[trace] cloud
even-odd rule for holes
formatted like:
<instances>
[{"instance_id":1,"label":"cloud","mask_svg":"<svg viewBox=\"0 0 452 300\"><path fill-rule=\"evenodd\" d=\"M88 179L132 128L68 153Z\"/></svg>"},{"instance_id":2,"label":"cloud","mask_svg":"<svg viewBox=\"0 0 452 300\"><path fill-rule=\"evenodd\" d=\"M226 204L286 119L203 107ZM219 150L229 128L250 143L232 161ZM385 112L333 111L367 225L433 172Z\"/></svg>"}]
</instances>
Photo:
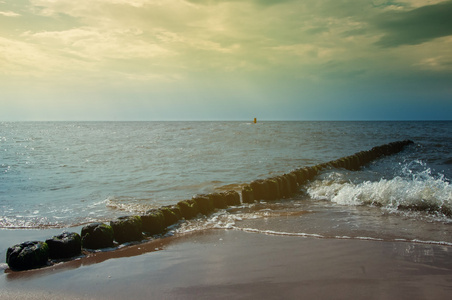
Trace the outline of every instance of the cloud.
<instances>
[{"instance_id":1,"label":"cloud","mask_svg":"<svg viewBox=\"0 0 452 300\"><path fill-rule=\"evenodd\" d=\"M35 33L27 32L24 35L30 40L44 44L52 45L58 49L58 52L67 52L77 54L82 58L97 60L101 60L107 58L113 58L126 59L131 57L136 58L150 58L163 55L170 55L169 51L155 44L147 42L141 38L137 37L141 35L140 30L132 29L121 31L113 31L105 32L99 31L94 28L78 28L62 31L47 31Z\"/></svg>"},{"instance_id":2,"label":"cloud","mask_svg":"<svg viewBox=\"0 0 452 300\"><path fill-rule=\"evenodd\" d=\"M318 85L370 78L384 74L401 74L423 70L444 72L450 69L451 56L448 52L451 44L444 35L449 34L450 22L447 18L444 28L435 23L449 12L452 1L390 0L361 1L351 0L289 0L285 1L265 0L151 0L28 0L29 6L9 7L4 10L21 12L24 18L2 18L9 25L2 31L10 33L0 37L0 74L27 76L27 71L35 78L43 78L58 85L61 80L71 78L74 86L112 84L137 88L160 85L164 82L177 82L178 86L197 86L193 90L204 89L206 84L226 89L239 83L250 90L261 90L271 83L276 87L289 78L293 78L292 84L297 87L303 80L303 86L309 87L314 81ZM417 47L398 47L396 46L417 43ZM11 80L7 75L4 80Z\"/></svg>"},{"instance_id":3,"label":"cloud","mask_svg":"<svg viewBox=\"0 0 452 300\"><path fill-rule=\"evenodd\" d=\"M17 17L21 16L20 14L10 11L5 11L7 12L0 11L0 15L2 16L9 17Z\"/></svg>"},{"instance_id":4,"label":"cloud","mask_svg":"<svg viewBox=\"0 0 452 300\"><path fill-rule=\"evenodd\" d=\"M244 2L241 0L186 0L189 2L197 4L206 5L214 5L223 4L229 2ZM280 4L287 2L291 2L295 0L251 0L252 3L264 6L270 6Z\"/></svg>"},{"instance_id":5,"label":"cloud","mask_svg":"<svg viewBox=\"0 0 452 300\"><path fill-rule=\"evenodd\" d=\"M415 45L427 42L437 38L452 35L452 1L448 1L432 5L424 6L412 10L404 11L394 11L386 12L376 17L371 22L383 33L383 37L375 44L382 47L397 47L403 45Z\"/></svg>"}]
</instances>

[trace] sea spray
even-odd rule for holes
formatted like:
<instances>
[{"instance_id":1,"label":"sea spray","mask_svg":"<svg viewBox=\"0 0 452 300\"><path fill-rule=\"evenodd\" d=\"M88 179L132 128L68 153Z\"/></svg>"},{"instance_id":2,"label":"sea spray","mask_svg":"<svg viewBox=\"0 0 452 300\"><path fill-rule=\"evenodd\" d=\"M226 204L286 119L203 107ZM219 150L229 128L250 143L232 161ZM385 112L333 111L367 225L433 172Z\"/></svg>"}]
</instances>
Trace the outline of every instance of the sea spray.
<instances>
[{"instance_id":1,"label":"sea spray","mask_svg":"<svg viewBox=\"0 0 452 300\"><path fill-rule=\"evenodd\" d=\"M452 187L449 181L443 174L433 175L431 170L419 161L401 165L394 170L396 175L388 179L380 177L380 180L364 180L370 177L376 177L373 170L368 169L357 173L336 171L328 172L324 173L307 187L307 192L313 200L327 200L342 205L368 205L380 207L389 212L402 212L410 211L415 213L420 211L428 213L438 217L452 218ZM421 166L425 167L422 169L418 168Z\"/></svg>"}]
</instances>

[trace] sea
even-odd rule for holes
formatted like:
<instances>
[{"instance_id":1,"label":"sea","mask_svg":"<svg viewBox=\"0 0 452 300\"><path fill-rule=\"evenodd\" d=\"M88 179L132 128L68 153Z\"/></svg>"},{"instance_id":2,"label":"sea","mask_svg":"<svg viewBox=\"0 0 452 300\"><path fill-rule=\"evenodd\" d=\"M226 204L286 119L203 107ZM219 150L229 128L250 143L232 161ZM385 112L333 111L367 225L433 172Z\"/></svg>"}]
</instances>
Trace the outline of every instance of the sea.
<instances>
[{"instance_id":1,"label":"sea","mask_svg":"<svg viewBox=\"0 0 452 300\"><path fill-rule=\"evenodd\" d=\"M172 122L0 122L0 236L9 236L18 230L66 230L94 222L107 222L120 216L141 214L148 210L190 199L195 195L232 190L240 191L243 186L257 179L263 179L283 174L302 167L324 163L387 143L409 139L415 142L396 155L379 158L357 171L341 169L326 169L300 188L298 193L287 199L243 205L217 211L209 216L181 222L171 228L171 234L178 234L215 228L277 235L322 238L378 240L395 242L407 241L428 245L452 246L452 217L446 210L452 211L452 121L259 121L255 124L251 121L212 121Z\"/></svg>"}]
</instances>

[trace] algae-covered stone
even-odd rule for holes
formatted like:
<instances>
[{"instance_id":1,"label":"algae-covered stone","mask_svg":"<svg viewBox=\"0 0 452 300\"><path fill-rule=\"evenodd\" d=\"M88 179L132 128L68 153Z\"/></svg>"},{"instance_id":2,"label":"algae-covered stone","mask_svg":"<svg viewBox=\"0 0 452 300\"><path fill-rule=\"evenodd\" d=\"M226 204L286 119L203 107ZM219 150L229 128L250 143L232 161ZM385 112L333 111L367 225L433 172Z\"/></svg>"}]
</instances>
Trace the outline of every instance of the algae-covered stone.
<instances>
[{"instance_id":1,"label":"algae-covered stone","mask_svg":"<svg viewBox=\"0 0 452 300\"><path fill-rule=\"evenodd\" d=\"M179 208L175 206L165 206L158 209L162 212L162 213L164 217L164 221L165 227L171 226L172 225L178 222L182 217L181 213L180 208Z\"/></svg>"},{"instance_id":2,"label":"algae-covered stone","mask_svg":"<svg viewBox=\"0 0 452 300\"><path fill-rule=\"evenodd\" d=\"M207 215L211 213L214 209L213 200L206 195L198 195L193 197L193 200L197 203L200 213Z\"/></svg>"},{"instance_id":3,"label":"algae-covered stone","mask_svg":"<svg viewBox=\"0 0 452 300\"><path fill-rule=\"evenodd\" d=\"M298 192L298 185L296 173L292 172L286 175L289 181L290 187L290 193L293 194L297 192Z\"/></svg>"},{"instance_id":4,"label":"algae-covered stone","mask_svg":"<svg viewBox=\"0 0 452 300\"><path fill-rule=\"evenodd\" d=\"M208 194L208 196L211 200L213 204L214 208L223 209L227 207L226 199L224 194L222 193L211 193L213 194Z\"/></svg>"},{"instance_id":5,"label":"algae-covered stone","mask_svg":"<svg viewBox=\"0 0 452 300\"><path fill-rule=\"evenodd\" d=\"M22 270L27 270L41 267L47 265L49 257L49 250L48 246L45 242L35 241L26 242L12 246L13 247L8 248L6 256L6 261L10 269L19 271Z\"/></svg>"},{"instance_id":6,"label":"algae-covered stone","mask_svg":"<svg viewBox=\"0 0 452 300\"><path fill-rule=\"evenodd\" d=\"M49 248L49 257L53 259L66 258L77 256L81 254L81 239L80 235L74 232L63 232L62 234L58 235L46 240L46 242Z\"/></svg>"},{"instance_id":7,"label":"algae-covered stone","mask_svg":"<svg viewBox=\"0 0 452 300\"><path fill-rule=\"evenodd\" d=\"M341 168L345 169L346 167L346 160L345 158L341 158L336 160L334 165L336 169L337 168Z\"/></svg>"},{"instance_id":8,"label":"algae-covered stone","mask_svg":"<svg viewBox=\"0 0 452 300\"><path fill-rule=\"evenodd\" d=\"M297 183L300 185L301 185L305 182L306 178L305 174L304 173L303 169L298 169L293 172L296 174L297 179Z\"/></svg>"},{"instance_id":9,"label":"algae-covered stone","mask_svg":"<svg viewBox=\"0 0 452 300\"><path fill-rule=\"evenodd\" d=\"M120 217L115 220L110 222L110 224L113 229L115 239L118 243L122 243L141 240L143 238L142 231L142 221L140 216L123 216L125 217Z\"/></svg>"},{"instance_id":10,"label":"algae-covered stone","mask_svg":"<svg viewBox=\"0 0 452 300\"><path fill-rule=\"evenodd\" d=\"M280 191L280 194L282 198L288 198L290 195L291 194L290 189L290 184L289 180L286 176L282 175L275 178L278 182L279 187Z\"/></svg>"},{"instance_id":11,"label":"algae-covered stone","mask_svg":"<svg viewBox=\"0 0 452 300\"><path fill-rule=\"evenodd\" d=\"M302 169L305 175L305 180L307 181L311 180L315 176L314 171L312 168L313 167L306 167L302 168Z\"/></svg>"},{"instance_id":12,"label":"algae-covered stone","mask_svg":"<svg viewBox=\"0 0 452 300\"><path fill-rule=\"evenodd\" d=\"M344 161L344 168L348 170L351 170L352 169L351 158L348 156L341 159Z\"/></svg>"},{"instance_id":13,"label":"algae-covered stone","mask_svg":"<svg viewBox=\"0 0 452 300\"><path fill-rule=\"evenodd\" d=\"M254 197L254 192L252 188L249 185L245 185L242 189L241 194L242 192L242 202L245 203L254 203L255 198Z\"/></svg>"},{"instance_id":14,"label":"algae-covered stone","mask_svg":"<svg viewBox=\"0 0 452 300\"><path fill-rule=\"evenodd\" d=\"M315 177L318 173L319 172L318 168L314 167L316 166L313 166L305 168L307 169L309 175L309 179L311 179Z\"/></svg>"},{"instance_id":15,"label":"algae-covered stone","mask_svg":"<svg viewBox=\"0 0 452 300\"><path fill-rule=\"evenodd\" d=\"M241 204L240 200L240 196L238 192L236 191L231 190L224 193L222 194L224 194L227 206L238 206Z\"/></svg>"},{"instance_id":16,"label":"algae-covered stone","mask_svg":"<svg viewBox=\"0 0 452 300\"><path fill-rule=\"evenodd\" d=\"M182 213L180 207L176 205L172 205L171 207L170 205L170 210L176 215L177 221L181 220L182 218Z\"/></svg>"},{"instance_id":17,"label":"algae-covered stone","mask_svg":"<svg viewBox=\"0 0 452 300\"><path fill-rule=\"evenodd\" d=\"M93 249L99 249L111 247L113 246L114 235L112 227L106 224L100 223L93 223L83 227L81 233L82 248Z\"/></svg>"},{"instance_id":18,"label":"algae-covered stone","mask_svg":"<svg viewBox=\"0 0 452 300\"><path fill-rule=\"evenodd\" d=\"M272 178L266 180L268 188L268 199L271 200L276 200L281 198L281 192L280 194L279 184L277 180Z\"/></svg>"},{"instance_id":19,"label":"algae-covered stone","mask_svg":"<svg viewBox=\"0 0 452 300\"><path fill-rule=\"evenodd\" d=\"M357 170L360 168L360 163L359 159L357 155L354 155L350 156L350 161L351 165L350 166L350 170L356 171Z\"/></svg>"},{"instance_id":20,"label":"algae-covered stone","mask_svg":"<svg viewBox=\"0 0 452 300\"><path fill-rule=\"evenodd\" d=\"M186 201L181 201L177 204L180 209L182 217L186 219L191 219L196 217L196 216L199 212L198 204L193 200L184 200Z\"/></svg>"},{"instance_id":21,"label":"algae-covered stone","mask_svg":"<svg viewBox=\"0 0 452 300\"><path fill-rule=\"evenodd\" d=\"M160 210L156 209L154 209L146 212L146 214L141 216L142 224L142 228L144 232L151 235L163 233L165 229L165 219L163 214Z\"/></svg>"},{"instance_id":22,"label":"algae-covered stone","mask_svg":"<svg viewBox=\"0 0 452 300\"><path fill-rule=\"evenodd\" d=\"M256 180L250 183L250 187L253 189L254 193L255 200L268 200L268 186L265 180Z\"/></svg>"}]
</instances>

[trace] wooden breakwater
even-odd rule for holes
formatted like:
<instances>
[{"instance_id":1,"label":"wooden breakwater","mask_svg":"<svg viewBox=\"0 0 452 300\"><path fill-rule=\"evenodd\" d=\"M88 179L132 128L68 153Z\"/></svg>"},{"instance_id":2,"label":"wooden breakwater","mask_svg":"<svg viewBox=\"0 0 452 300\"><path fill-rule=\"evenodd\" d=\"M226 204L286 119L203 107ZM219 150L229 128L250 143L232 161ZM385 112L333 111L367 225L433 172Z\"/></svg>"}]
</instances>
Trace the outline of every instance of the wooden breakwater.
<instances>
[{"instance_id":1,"label":"wooden breakwater","mask_svg":"<svg viewBox=\"0 0 452 300\"><path fill-rule=\"evenodd\" d=\"M310 181L321 171L328 168L342 168L350 170L358 170L363 166L381 157L398 153L413 141L405 140L379 146L328 162L313 166L296 169L286 174L265 179L256 180L242 186L241 195L235 191L197 195L188 200L180 201L176 205L164 206L157 209L152 209L141 215L119 217L108 224L102 223L93 223L83 227L80 234L72 232L64 232L45 241L33 241L15 245L7 249L6 261L11 270L20 271L51 265L54 260L68 260L82 255L82 249L91 250L109 248L128 242L141 241L148 236L160 235L166 232L168 227L173 225L183 219L195 219L199 214L208 215L218 209L223 209L233 206L238 206L244 203L253 203L261 201L271 201L288 198L299 191L300 187Z\"/></svg>"}]
</instances>

